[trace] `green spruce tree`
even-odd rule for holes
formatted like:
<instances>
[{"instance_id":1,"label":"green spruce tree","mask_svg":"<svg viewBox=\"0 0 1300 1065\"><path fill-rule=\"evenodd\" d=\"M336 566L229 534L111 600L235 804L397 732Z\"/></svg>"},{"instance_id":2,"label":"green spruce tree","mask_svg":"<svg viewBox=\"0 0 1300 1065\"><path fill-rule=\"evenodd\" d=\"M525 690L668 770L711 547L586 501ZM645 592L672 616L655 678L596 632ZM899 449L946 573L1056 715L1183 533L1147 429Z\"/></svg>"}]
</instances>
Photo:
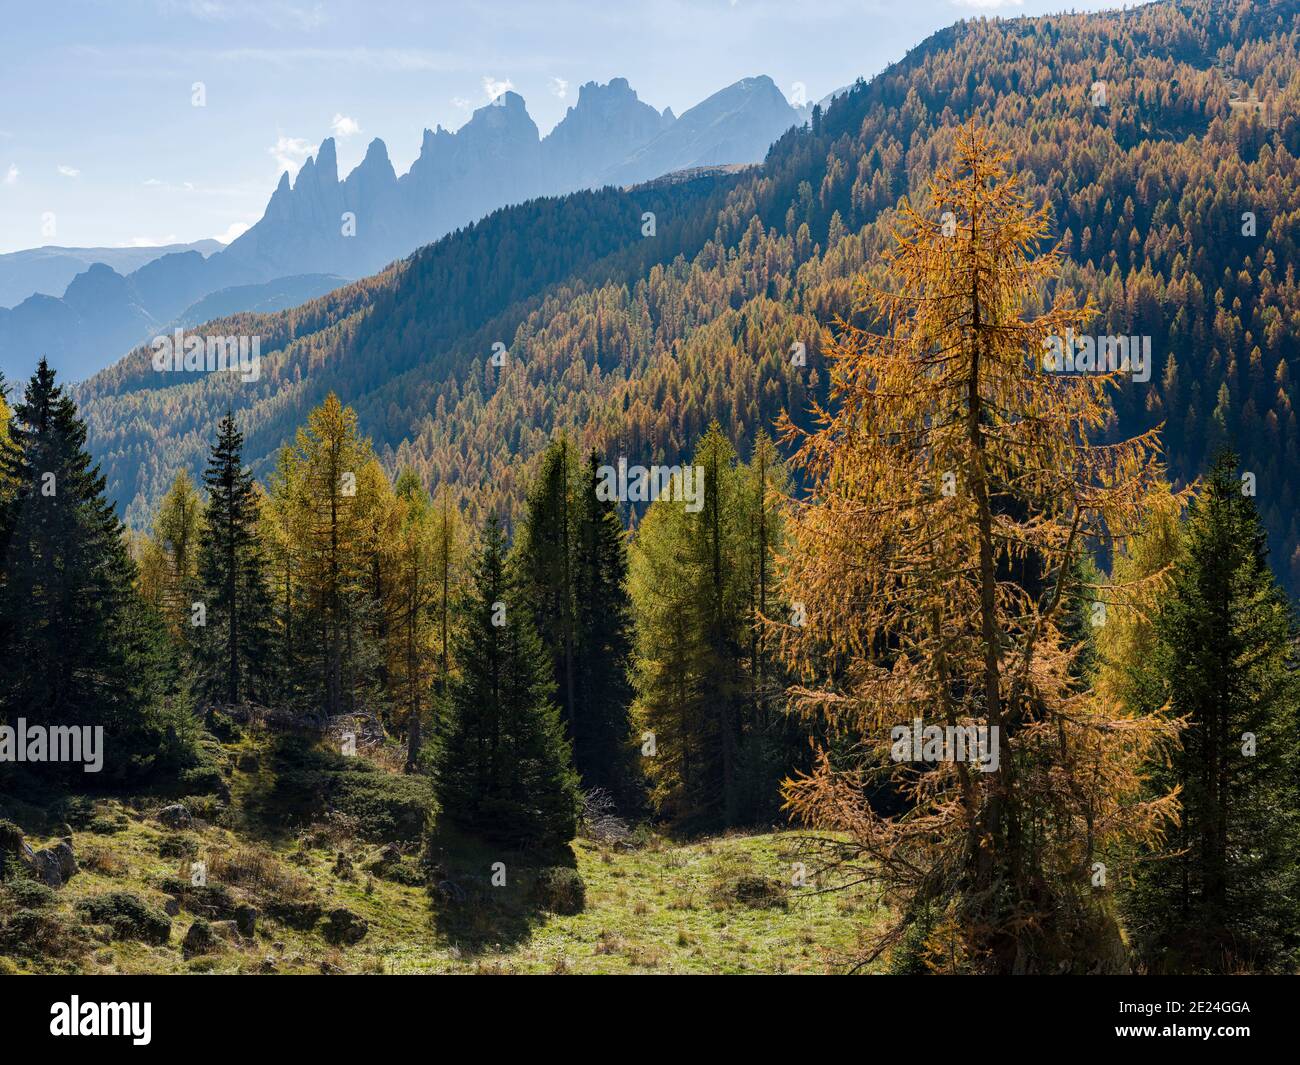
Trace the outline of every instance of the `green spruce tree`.
<instances>
[{"instance_id":1,"label":"green spruce tree","mask_svg":"<svg viewBox=\"0 0 1300 1065\"><path fill-rule=\"evenodd\" d=\"M229 412L220 423L204 477L208 498L200 533L197 562L197 602L203 606L203 624L190 630L199 694L233 704L249 698L267 702L272 688L272 605L263 550L258 535L260 499L252 474L242 463L243 437Z\"/></svg>"},{"instance_id":2,"label":"green spruce tree","mask_svg":"<svg viewBox=\"0 0 1300 1065\"><path fill-rule=\"evenodd\" d=\"M600 455L593 449L588 458L585 481L577 500L574 582L576 663L573 726L574 762L585 788L601 788L626 809L640 802L639 774L634 763L629 710L632 698L630 675L633 632L630 600L627 589L628 558L625 537L616 501L599 499L597 488L600 478Z\"/></svg>"},{"instance_id":3,"label":"green spruce tree","mask_svg":"<svg viewBox=\"0 0 1300 1065\"><path fill-rule=\"evenodd\" d=\"M553 698L552 663L536 631L518 579L507 570L505 540L495 515L488 522L472 570L470 586L459 607L459 624L453 643L453 657L461 669L450 681L441 739L435 765L435 784L442 815L458 828L479 838L525 850L548 850L568 843L575 834L579 797L577 776L571 765L571 753Z\"/></svg>"},{"instance_id":4,"label":"green spruce tree","mask_svg":"<svg viewBox=\"0 0 1300 1065\"><path fill-rule=\"evenodd\" d=\"M124 543L122 526L104 493L105 481L86 449L86 427L43 358L13 413L10 437L0 452L0 479L13 489L0 506L0 655L6 675L0 690L0 720L26 719L31 724L104 726L106 779L134 776L170 757L180 758L185 723L173 713L179 702L176 671L160 616L145 605L134 589L135 568Z\"/></svg>"},{"instance_id":5,"label":"green spruce tree","mask_svg":"<svg viewBox=\"0 0 1300 1065\"><path fill-rule=\"evenodd\" d=\"M1131 929L1147 965L1156 970L1226 971L1289 967L1300 939L1300 911L1297 907L1297 705L1292 612L1268 565L1265 534L1254 502L1237 473L1237 457L1223 449L1189 510L1168 596L1156 622L1156 670L1175 715L1187 718L1180 749L1157 773L1156 785L1179 785L1183 815L1165 854L1145 855L1128 902Z\"/></svg>"},{"instance_id":6,"label":"green spruce tree","mask_svg":"<svg viewBox=\"0 0 1300 1065\"><path fill-rule=\"evenodd\" d=\"M578 478L574 451L567 438L562 436L548 447L527 500L526 513L520 531L516 554L519 571L536 628L550 655L562 720L571 739L577 739L575 726L576 608L574 577L576 554L576 514L574 486Z\"/></svg>"}]
</instances>

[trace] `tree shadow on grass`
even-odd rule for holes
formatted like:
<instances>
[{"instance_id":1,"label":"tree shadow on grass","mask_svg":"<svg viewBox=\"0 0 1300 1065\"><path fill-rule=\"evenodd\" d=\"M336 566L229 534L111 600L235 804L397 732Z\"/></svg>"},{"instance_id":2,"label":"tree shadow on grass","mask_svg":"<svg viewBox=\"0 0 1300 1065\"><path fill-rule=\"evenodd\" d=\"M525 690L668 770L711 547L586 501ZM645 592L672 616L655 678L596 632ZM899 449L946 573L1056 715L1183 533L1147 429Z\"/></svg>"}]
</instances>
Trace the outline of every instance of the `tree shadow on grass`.
<instances>
[{"instance_id":1,"label":"tree shadow on grass","mask_svg":"<svg viewBox=\"0 0 1300 1065\"><path fill-rule=\"evenodd\" d=\"M428 886L433 925L437 933L465 957L509 950L527 941L552 913L581 910L583 893L571 847L542 852L526 852L468 837L449 825L435 825L427 840Z\"/></svg>"}]
</instances>

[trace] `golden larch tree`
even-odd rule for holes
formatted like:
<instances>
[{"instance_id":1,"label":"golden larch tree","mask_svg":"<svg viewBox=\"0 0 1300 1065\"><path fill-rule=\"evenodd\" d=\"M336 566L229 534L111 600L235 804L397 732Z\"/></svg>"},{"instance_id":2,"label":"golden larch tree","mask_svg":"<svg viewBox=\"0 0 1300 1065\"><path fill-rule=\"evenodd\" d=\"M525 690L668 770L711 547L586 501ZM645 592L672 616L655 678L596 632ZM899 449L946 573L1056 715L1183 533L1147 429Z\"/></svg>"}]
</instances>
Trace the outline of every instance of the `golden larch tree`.
<instances>
[{"instance_id":1,"label":"golden larch tree","mask_svg":"<svg viewBox=\"0 0 1300 1065\"><path fill-rule=\"evenodd\" d=\"M888 291L862 284L861 316L828 332L829 403L813 406L809 431L782 417L780 429L807 491L792 504L783 559L784 599L797 604L800 624L780 624L783 652L796 677L791 704L831 737L811 773L786 782L786 799L796 818L828 831L835 862L879 879L899 920L869 944L863 962L908 938L920 962L949 971L1047 971L1121 968L1124 954L1105 899L1107 868L1126 843L1159 836L1176 800L1143 794L1142 760L1176 730L1158 714L1138 717L1094 694L1081 679L1065 618L1079 598L1079 561L1098 542L1120 543L1141 523L1148 491L1162 477L1155 431L1119 443L1094 443L1112 417L1108 393L1122 372L1052 373L1042 355L1084 325L1093 312L1060 287L1061 250L1045 250L1051 221L1046 205L1036 210L986 132L972 125L956 131L953 163L934 174L922 207L902 201L895 247L887 253ZM962 758L961 744L937 747L929 760L912 760L911 734L981 737L983 759ZM867 795L890 789L900 797L904 812L887 817L874 809Z\"/></svg>"}]
</instances>

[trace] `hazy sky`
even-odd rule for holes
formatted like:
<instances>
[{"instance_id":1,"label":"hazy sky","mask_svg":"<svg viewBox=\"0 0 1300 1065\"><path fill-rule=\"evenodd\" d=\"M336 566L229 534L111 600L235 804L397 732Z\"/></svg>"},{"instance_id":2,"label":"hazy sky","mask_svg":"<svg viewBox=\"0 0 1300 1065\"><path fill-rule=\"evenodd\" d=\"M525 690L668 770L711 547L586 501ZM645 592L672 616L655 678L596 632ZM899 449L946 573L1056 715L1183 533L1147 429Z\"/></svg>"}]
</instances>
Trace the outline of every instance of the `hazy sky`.
<instances>
[{"instance_id":1,"label":"hazy sky","mask_svg":"<svg viewBox=\"0 0 1300 1065\"><path fill-rule=\"evenodd\" d=\"M417 155L423 127L456 128L503 86L519 91L543 134L559 121L585 81L625 76L644 101L679 113L741 77L768 73L789 97L801 83L809 101L885 67L933 31L960 18L1116 7L1118 0L493 0L487 3L390 0L25 0L5 4L0 42L0 252L42 245L107 246L231 238L259 217L282 170L295 171L325 136L336 135L341 176L359 162L371 137L382 137L399 175ZM193 107L194 82L203 82L207 104Z\"/></svg>"}]
</instances>

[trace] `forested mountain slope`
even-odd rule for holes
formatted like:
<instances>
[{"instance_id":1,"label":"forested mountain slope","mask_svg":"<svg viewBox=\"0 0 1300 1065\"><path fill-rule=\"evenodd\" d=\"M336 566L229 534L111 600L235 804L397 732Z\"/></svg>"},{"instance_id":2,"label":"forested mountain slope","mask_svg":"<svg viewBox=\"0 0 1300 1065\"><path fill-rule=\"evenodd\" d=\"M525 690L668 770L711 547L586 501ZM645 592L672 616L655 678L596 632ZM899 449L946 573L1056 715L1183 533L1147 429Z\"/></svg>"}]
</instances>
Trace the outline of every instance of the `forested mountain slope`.
<instances>
[{"instance_id":1,"label":"forested mountain slope","mask_svg":"<svg viewBox=\"0 0 1300 1065\"><path fill-rule=\"evenodd\" d=\"M587 193L506 208L378 275L289 312L227 318L208 327L216 335L260 334L264 358L260 381L156 374L143 350L87 383L77 393L112 492L133 522L141 521L181 465L196 469L217 417L231 406L244 426L259 475L310 407L332 389L355 407L386 462L461 485L475 508L516 507L532 459L558 425L635 463L681 459L713 417L742 445L783 408L802 412L822 373L818 328L853 312L853 276L875 272L902 195L931 210L923 180L946 155L955 125L976 117L1010 147L1033 197L1050 201L1071 259L1070 281L1098 302L1094 334L1149 336L1155 365L1149 383L1130 383L1116 405L1126 432L1163 420L1173 470L1195 477L1218 439L1231 439L1256 477L1258 502L1270 526L1278 571L1300 587L1295 506L1300 470L1294 402L1300 298L1294 267L1300 218L1296 157L1300 152L1300 4L1196 0L1112 13L961 23L930 38L893 68L835 100L811 125L784 135L759 169L655 188ZM501 367L488 360L498 341L509 349ZM799 341L807 346L805 366L789 355ZM653 236L644 236L644 212L654 213Z\"/></svg>"}]
</instances>

